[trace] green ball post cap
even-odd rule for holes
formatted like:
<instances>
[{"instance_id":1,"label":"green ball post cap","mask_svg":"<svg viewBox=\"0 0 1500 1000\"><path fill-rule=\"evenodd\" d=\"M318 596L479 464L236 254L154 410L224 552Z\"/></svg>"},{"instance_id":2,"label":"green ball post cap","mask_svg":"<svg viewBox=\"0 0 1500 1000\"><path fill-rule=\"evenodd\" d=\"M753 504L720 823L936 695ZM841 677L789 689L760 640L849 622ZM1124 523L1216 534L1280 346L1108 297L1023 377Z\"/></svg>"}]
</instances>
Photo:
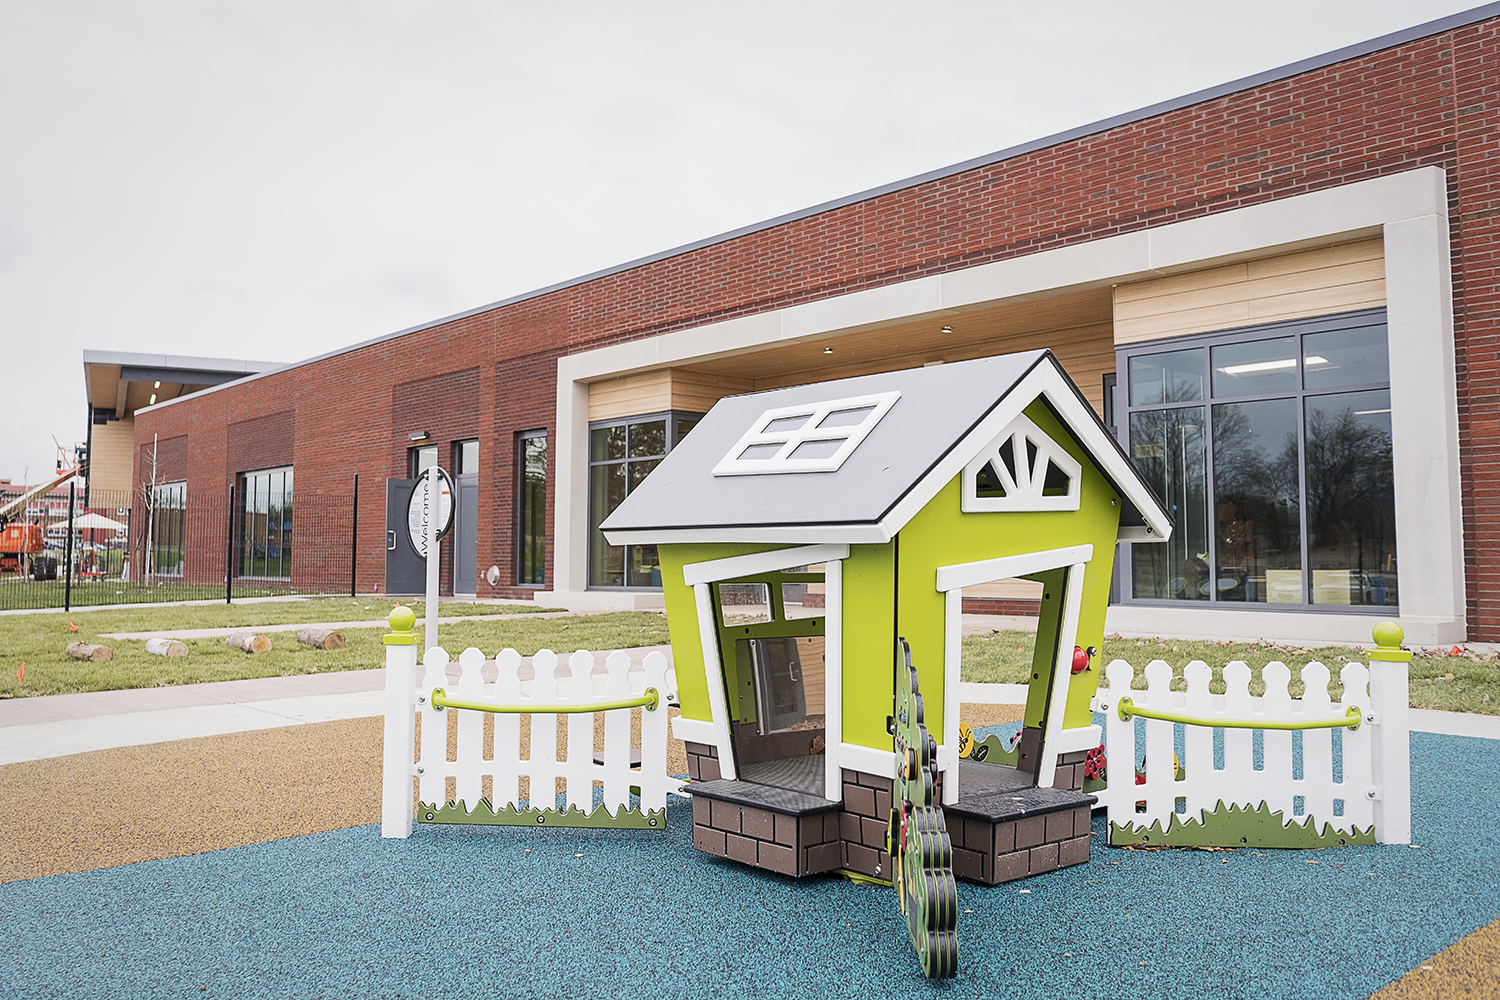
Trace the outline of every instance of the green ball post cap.
<instances>
[{"instance_id":1,"label":"green ball post cap","mask_svg":"<svg viewBox=\"0 0 1500 1000\"><path fill-rule=\"evenodd\" d=\"M404 606L397 606L390 614L387 620L393 632L412 632L416 621L416 614L411 608Z\"/></svg>"},{"instance_id":2,"label":"green ball post cap","mask_svg":"<svg viewBox=\"0 0 1500 1000\"><path fill-rule=\"evenodd\" d=\"M1373 628L1373 638L1378 648L1399 649L1404 639L1404 631L1397 623L1390 621L1382 621Z\"/></svg>"}]
</instances>

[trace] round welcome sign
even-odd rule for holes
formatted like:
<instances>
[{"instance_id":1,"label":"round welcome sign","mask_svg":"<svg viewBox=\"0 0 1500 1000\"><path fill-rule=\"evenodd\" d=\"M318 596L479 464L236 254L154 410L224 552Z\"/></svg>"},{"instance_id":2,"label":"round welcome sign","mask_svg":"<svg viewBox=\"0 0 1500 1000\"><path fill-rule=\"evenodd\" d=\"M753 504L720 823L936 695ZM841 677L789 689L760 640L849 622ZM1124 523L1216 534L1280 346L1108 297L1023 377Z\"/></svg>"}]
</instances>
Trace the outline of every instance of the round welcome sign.
<instances>
[{"instance_id":1,"label":"round welcome sign","mask_svg":"<svg viewBox=\"0 0 1500 1000\"><path fill-rule=\"evenodd\" d=\"M418 556L425 560L427 556L427 527L433 506L429 497L429 475L425 472L414 485L409 499L407 513L407 525L410 541ZM447 471L437 468L439 478L437 510L438 538L442 538L451 529L453 514L453 483Z\"/></svg>"}]
</instances>

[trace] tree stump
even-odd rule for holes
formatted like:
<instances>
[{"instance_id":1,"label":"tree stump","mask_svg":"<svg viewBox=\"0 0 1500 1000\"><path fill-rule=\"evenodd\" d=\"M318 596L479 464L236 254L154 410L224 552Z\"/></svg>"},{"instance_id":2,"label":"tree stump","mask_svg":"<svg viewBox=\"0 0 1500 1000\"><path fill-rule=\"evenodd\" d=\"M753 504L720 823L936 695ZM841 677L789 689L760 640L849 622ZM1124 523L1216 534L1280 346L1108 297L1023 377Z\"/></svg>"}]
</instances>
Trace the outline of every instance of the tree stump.
<instances>
[{"instance_id":1,"label":"tree stump","mask_svg":"<svg viewBox=\"0 0 1500 1000\"><path fill-rule=\"evenodd\" d=\"M113 655L111 647L93 644L75 640L66 647L66 654L76 659L97 663L110 661Z\"/></svg>"},{"instance_id":2,"label":"tree stump","mask_svg":"<svg viewBox=\"0 0 1500 1000\"><path fill-rule=\"evenodd\" d=\"M189 647L184 643L178 640L166 638L154 638L146 640L145 649L150 654L171 657L179 657L188 655Z\"/></svg>"},{"instance_id":3,"label":"tree stump","mask_svg":"<svg viewBox=\"0 0 1500 1000\"><path fill-rule=\"evenodd\" d=\"M226 637L226 645L239 649L247 653L256 653L269 651L272 647L271 640L263 635L247 631L233 632Z\"/></svg>"},{"instance_id":4,"label":"tree stump","mask_svg":"<svg viewBox=\"0 0 1500 1000\"><path fill-rule=\"evenodd\" d=\"M309 626L298 630L296 637L298 642L320 649L329 650L339 650L345 648L345 638L342 632L335 630Z\"/></svg>"}]
</instances>

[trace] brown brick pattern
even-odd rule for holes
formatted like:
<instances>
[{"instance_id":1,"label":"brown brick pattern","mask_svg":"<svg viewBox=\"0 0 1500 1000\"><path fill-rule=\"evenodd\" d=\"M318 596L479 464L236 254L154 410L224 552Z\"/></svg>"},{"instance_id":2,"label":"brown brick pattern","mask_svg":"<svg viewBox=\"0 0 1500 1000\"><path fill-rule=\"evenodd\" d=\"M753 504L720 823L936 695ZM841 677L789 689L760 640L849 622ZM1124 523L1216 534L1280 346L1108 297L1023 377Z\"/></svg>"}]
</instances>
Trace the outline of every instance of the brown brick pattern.
<instances>
[{"instance_id":1,"label":"brown brick pattern","mask_svg":"<svg viewBox=\"0 0 1500 1000\"><path fill-rule=\"evenodd\" d=\"M717 747L689 741L685 741L689 776L692 781L698 782L717 781L722 777L718 760Z\"/></svg>"},{"instance_id":2,"label":"brown brick pattern","mask_svg":"<svg viewBox=\"0 0 1500 1000\"><path fill-rule=\"evenodd\" d=\"M1082 751L1059 755L1052 787L1082 792L1084 777L1084 768L1087 752Z\"/></svg>"},{"instance_id":3,"label":"brown brick pattern","mask_svg":"<svg viewBox=\"0 0 1500 1000\"><path fill-rule=\"evenodd\" d=\"M1088 861L1090 856L1091 810L1086 804L1074 808L997 823L950 815L948 829L954 848L954 872L959 879L982 884L996 884L1015 880Z\"/></svg>"},{"instance_id":4,"label":"brown brick pattern","mask_svg":"<svg viewBox=\"0 0 1500 1000\"><path fill-rule=\"evenodd\" d=\"M700 795L693 798L693 841L696 848L710 854L792 876L800 876L839 868L841 859L839 813L833 810L800 816L792 816L745 804L714 799Z\"/></svg>"},{"instance_id":5,"label":"brown brick pattern","mask_svg":"<svg viewBox=\"0 0 1500 1000\"><path fill-rule=\"evenodd\" d=\"M885 835L891 808L893 780L846 769L843 774L843 810L837 814L843 853L843 867L870 876L889 879L891 871L890 859L885 847Z\"/></svg>"}]
</instances>

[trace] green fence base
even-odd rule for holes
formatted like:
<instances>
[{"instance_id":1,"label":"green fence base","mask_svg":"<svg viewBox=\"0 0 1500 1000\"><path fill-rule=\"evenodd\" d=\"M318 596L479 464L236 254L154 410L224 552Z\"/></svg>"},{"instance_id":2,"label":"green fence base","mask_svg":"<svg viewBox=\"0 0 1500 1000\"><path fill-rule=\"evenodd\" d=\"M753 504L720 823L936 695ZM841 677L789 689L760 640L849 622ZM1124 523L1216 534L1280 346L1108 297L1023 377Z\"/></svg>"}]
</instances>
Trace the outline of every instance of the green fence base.
<instances>
[{"instance_id":1,"label":"green fence base","mask_svg":"<svg viewBox=\"0 0 1500 1000\"><path fill-rule=\"evenodd\" d=\"M1137 846L1206 847L1253 847L1307 849L1376 844L1373 824L1365 830L1355 829L1351 832L1336 831L1330 823L1324 823L1321 834L1317 830L1311 815L1301 823L1284 824L1282 811L1271 812L1265 802L1255 809L1220 804L1211 812L1205 813L1202 823L1195 819L1183 820L1174 812L1164 833L1158 820L1146 829L1110 823L1109 844L1114 847Z\"/></svg>"},{"instance_id":2,"label":"green fence base","mask_svg":"<svg viewBox=\"0 0 1500 1000\"><path fill-rule=\"evenodd\" d=\"M1007 765L1015 768L1019 762L1019 742L1011 749L1007 751L999 737L994 734L990 734L981 741L977 743L972 751L969 759L979 762Z\"/></svg>"},{"instance_id":3,"label":"green fence base","mask_svg":"<svg viewBox=\"0 0 1500 1000\"><path fill-rule=\"evenodd\" d=\"M665 830L665 809L643 811L639 808L622 808L614 815L602 804L587 812L571 806L564 810L529 807L521 810L510 804L497 812L488 799L482 799L471 813L460 803L450 802L440 807L427 803L420 803L417 818L418 823L437 824L580 828Z\"/></svg>"}]
</instances>

